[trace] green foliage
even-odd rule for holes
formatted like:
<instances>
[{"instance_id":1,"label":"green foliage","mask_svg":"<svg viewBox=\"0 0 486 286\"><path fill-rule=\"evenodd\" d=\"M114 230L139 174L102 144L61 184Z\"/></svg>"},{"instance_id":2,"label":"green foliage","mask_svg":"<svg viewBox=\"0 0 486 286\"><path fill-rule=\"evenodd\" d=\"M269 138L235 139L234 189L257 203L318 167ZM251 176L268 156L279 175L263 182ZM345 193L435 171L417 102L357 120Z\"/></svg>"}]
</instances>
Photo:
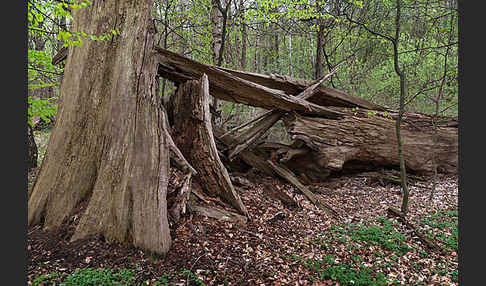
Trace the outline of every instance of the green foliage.
<instances>
[{"instance_id":1,"label":"green foliage","mask_svg":"<svg viewBox=\"0 0 486 286\"><path fill-rule=\"evenodd\" d=\"M125 269L121 269L117 272L111 269L95 269L88 268L84 269L77 270L72 274L67 276L62 285L65 286L96 286L100 285L107 286L112 286L135 285L135 278L133 270Z\"/></svg>"},{"instance_id":2,"label":"green foliage","mask_svg":"<svg viewBox=\"0 0 486 286\"><path fill-rule=\"evenodd\" d=\"M124 286L135 285L135 279L134 270L126 269L120 269L117 271L107 268L104 269L100 268L94 269L90 268L89 268L75 270L72 274L66 275L62 275L59 273L55 272L39 276L34 279L32 284L33 286L40 285L50 285L73 286Z\"/></svg>"},{"instance_id":3,"label":"green foliage","mask_svg":"<svg viewBox=\"0 0 486 286\"><path fill-rule=\"evenodd\" d=\"M458 250L458 214L457 210L446 210L438 212L431 212L426 216L421 217L420 223L426 235L431 239L442 243L447 250Z\"/></svg>"},{"instance_id":4,"label":"green foliage","mask_svg":"<svg viewBox=\"0 0 486 286\"><path fill-rule=\"evenodd\" d=\"M200 279L191 271L187 269L185 269L184 268L183 273L187 278L189 282L194 283L197 285L205 286L206 284Z\"/></svg>"},{"instance_id":5,"label":"green foliage","mask_svg":"<svg viewBox=\"0 0 486 286\"><path fill-rule=\"evenodd\" d=\"M396 253L402 255L409 251L410 247L405 242L406 236L394 230L394 228L397 223L382 217L377 220L383 225L374 225L366 226L362 224L347 224L345 223L339 226L332 225L331 229L334 238L341 242L345 243L349 241L365 242L370 245L383 247L382 248Z\"/></svg>"},{"instance_id":6,"label":"green foliage","mask_svg":"<svg viewBox=\"0 0 486 286\"><path fill-rule=\"evenodd\" d=\"M370 268L362 265L354 265L346 263L338 264L332 255L328 255L321 259L310 259L310 258L303 260L298 256L290 257L300 262L304 261L304 266L312 270L315 274L310 277L311 280L319 279L320 280L329 279L340 283L340 285L386 285L386 280L384 274L379 272L375 274Z\"/></svg>"},{"instance_id":7,"label":"green foliage","mask_svg":"<svg viewBox=\"0 0 486 286\"><path fill-rule=\"evenodd\" d=\"M28 97L28 124L33 126L32 117L38 116L47 123L51 122L49 117L56 115L57 111L57 105L52 104L52 100L56 99L56 97L45 99L35 99L31 97Z\"/></svg>"}]
</instances>

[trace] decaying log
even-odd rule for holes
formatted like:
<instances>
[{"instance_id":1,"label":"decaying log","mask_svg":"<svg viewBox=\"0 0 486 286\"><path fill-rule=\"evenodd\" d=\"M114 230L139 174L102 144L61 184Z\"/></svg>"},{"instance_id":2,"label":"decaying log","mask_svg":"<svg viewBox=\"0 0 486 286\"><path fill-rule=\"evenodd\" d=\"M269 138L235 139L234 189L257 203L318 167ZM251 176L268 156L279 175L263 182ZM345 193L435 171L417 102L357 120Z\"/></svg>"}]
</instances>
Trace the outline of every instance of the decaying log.
<instances>
[{"instance_id":1,"label":"decaying log","mask_svg":"<svg viewBox=\"0 0 486 286\"><path fill-rule=\"evenodd\" d=\"M317 197L302 184L289 169L284 166L274 162L270 160L267 160L268 163L276 173L286 180L298 189L315 205L320 209L323 210L329 214L336 217L338 216L338 213L325 203L320 201Z\"/></svg>"},{"instance_id":2,"label":"decaying log","mask_svg":"<svg viewBox=\"0 0 486 286\"><path fill-rule=\"evenodd\" d=\"M244 150L238 155L245 163L269 176L275 176L276 174L268 164L266 161L268 155L258 150L254 150L250 151L248 150ZM214 135L220 142L226 146L231 146L236 144L237 140L233 136L226 134L226 137L221 137L224 133L222 129L218 126L214 126L213 131L214 131ZM227 149L227 147L224 148Z\"/></svg>"},{"instance_id":3,"label":"decaying log","mask_svg":"<svg viewBox=\"0 0 486 286\"><path fill-rule=\"evenodd\" d=\"M254 121L252 127L248 129L240 135L236 137L238 142L235 146L231 146L232 150L230 151L228 157L231 161L233 157L250 146L264 135L276 122L280 120L285 113L279 110L273 110L266 113L257 120ZM314 95L321 83L335 73L336 69L330 73L323 76L314 82L308 87L303 91L296 96L296 98L304 100ZM238 127L233 130L241 129L241 127ZM226 134L234 133L232 131ZM247 125L246 123L242 125Z\"/></svg>"},{"instance_id":4,"label":"decaying log","mask_svg":"<svg viewBox=\"0 0 486 286\"><path fill-rule=\"evenodd\" d=\"M315 94L306 101L295 101L288 95L297 95L311 85L311 81L291 77L283 75L268 75L234 70L202 64L164 49L155 47L160 56L159 75L178 83L193 79L199 79L203 73L207 74L211 82L210 92L214 96L224 100L240 102L249 105L271 109L277 108L287 112L292 110L324 115L337 116L330 112L322 106L359 107L374 110L386 110L385 108L372 103L362 98L328 87L320 86ZM66 58L68 54L67 48L63 48L53 59L52 64L57 64Z\"/></svg>"},{"instance_id":5,"label":"decaying log","mask_svg":"<svg viewBox=\"0 0 486 286\"><path fill-rule=\"evenodd\" d=\"M230 180L229 174L220 160L214 139L209 111L209 84L207 76L203 75L199 81L192 80L180 85L176 97L176 103L174 107L174 135L175 141L184 156L194 168L198 174L197 178L201 185L211 196L220 197L227 202L244 215L248 215L248 212L234 188Z\"/></svg>"},{"instance_id":6,"label":"decaying log","mask_svg":"<svg viewBox=\"0 0 486 286\"><path fill-rule=\"evenodd\" d=\"M268 75L249 72L220 68L220 69L240 78L274 89L282 90L289 94L298 94L307 88L311 83L311 81L302 79L294 78L289 76L276 74ZM336 89L323 86L319 86L316 93L307 100L321 106L355 107L366 108L364 109L385 111L385 108L370 102L360 97L352 95Z\"/></svg>"},{"instance_id":7,"label":"decaying log","mask_svg":"<svg viewBox=\"0 0 486 286\"><path fill-rule=\"evenodd\" d=\"M243 79L233 75L216 67L197 62L190 59L164 49L156 48L159 56L159 75L169 79L175 82L180 83L190 80L198 79L205 73L211 83L208 91L215 97L225 100L268 109L277 109L285 112L294 111L321 116L328 118L338 118L341 116L339 112L334 111L288 94L281 90L269 88L248 80Z\"/></svg>"},{"instance_id":8,"label":"decaying log","mask_svg":"<svg viewBox=\"0 0 486 286\"><path fill-rule=\"evenodd\" d=\"M283 191L279 191L276 186L270 183L264 183L263 185L263 189L266 194L273 199L281 201L284 206L288 208L298 208L298 205L296 201L289 196L284 192Z\"/></svg>"},{"instance_id":9,"label":"decaying log","mask_svg":"<svg viewBox=\"0 0 486 286\"><path fill-rule=\"evenodd\" d=\"M355 164L378 166L398 166L399 164L394 120L373 114L356 115L352 113L339 120L328 120L324 118L309 117L293 113L285 117L284 121L287 131L292 138L304 141L306 145L322 156L322 169L327 169L333 171L339 171L347 167L351 168ZM457 173L458 161L458 130L454 127L439 127L435 130L422 128L418 130L405 120L402 125L403 152L407 169L417 173L430 173L434 171L435 166L433 159L434 157L440 171L446 173Z\"/></svg>"},{"instance_id":10,"label":"decaying log","mask_svg":"<svg viewBox=\"0 0 486 286\"><path fill-rule=\"evenodd\" d=\"M444 250L432 240L424 234L418 230L415 226L408 221L401 211L393 207L389 207L388 209L388 213L393 216L397 217L399 220L401 222L411 229L424 244L430 249L437 252L444 253Z\"/></svg>"},{"instance_id":11,"label":"decaying log","mask_svg":"<svg viewBox=\"0 0 486 286\"><path fill-rule=\"evenodd\" d=\"M242 151L246 149L259 139L282 117L283 113L277 110L273 110L265 116L256 124L238 137L234 137L239 141L234 146L230 146L231 150L228 155L229 161Z\"/></svg>"},{"instance_id":12,"label":"decaying log","mask_svg":"<svg viewBox=\"0 0 486 286\"><path fill-rule=\"evenodd\" d=\"M191 203L190 201L189 206L189 207L191 211L207 217L214 218L218 220L237 223L246 224L247 220L248 220L247 217L240 215L239 214L222 209L219 208L207 207L195 204Z\"/></svg>"}]
</instances>

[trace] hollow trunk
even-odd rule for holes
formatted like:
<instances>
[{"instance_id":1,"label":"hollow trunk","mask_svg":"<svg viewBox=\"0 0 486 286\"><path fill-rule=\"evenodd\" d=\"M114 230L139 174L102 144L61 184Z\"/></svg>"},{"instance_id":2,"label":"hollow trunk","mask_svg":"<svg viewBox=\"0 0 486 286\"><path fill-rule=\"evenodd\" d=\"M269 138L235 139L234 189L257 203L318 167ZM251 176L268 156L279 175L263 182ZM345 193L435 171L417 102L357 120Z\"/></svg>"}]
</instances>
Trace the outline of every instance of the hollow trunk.
<instances>
[{"instance_id":1,"label":"hollow trunk","mask_svg":"<svg viewBox=\"0 0 486 286\"><path fill-rule=\"evenodd\" d=\"M169 154L166 144L165 120L161 111L157 74L157 62L153 52L155 29L151 20L152 1L94 1L88 8L74 10L73 15L74 31L82 31L91 34L109 33L111 28L116 27L121 33L109 40L97 41L83 40L82 46L70 47L61 88L61 101L58 111L58 120L52 133L45 158L28 204L28 226L43 222L44 229L56 229L68 219L82 203L86 202L86 208L81 216L71 241L94 235L102 235L109 241L128 242L143 249L160 254L167 253L171 243L167 218L166 196L168 177Z\"/></svg>"},{"instance_id":2,"label":"hollow trunk","mask_svg":"<svg viewBox=\"0 0 486 286\"><path fill-rule=\"evenodd\" d=\"M208 77L204 74L200 80L191 80L180 85L174 100L174 132L175 142L178 146L185 157L198 173L196 178L209 195L220 197L229 203L244 215L249 215L239 196L236 192L232 184L228 173L219 157L213 135L211 120L209 110L209 86Z\"/></svg>"}]
</instances>

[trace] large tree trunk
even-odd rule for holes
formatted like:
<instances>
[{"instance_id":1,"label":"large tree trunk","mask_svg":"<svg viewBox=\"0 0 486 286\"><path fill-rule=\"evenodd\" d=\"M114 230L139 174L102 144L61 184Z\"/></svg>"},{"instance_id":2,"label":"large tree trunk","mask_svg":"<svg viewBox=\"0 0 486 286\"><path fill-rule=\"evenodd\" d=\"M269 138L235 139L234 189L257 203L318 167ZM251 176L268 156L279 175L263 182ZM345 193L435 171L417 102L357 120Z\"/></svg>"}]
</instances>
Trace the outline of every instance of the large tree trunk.
<instances>
[{"instance_id":1,"label":"large tree trunk","mask_svg":"<svg viewBox=\"0 0 486 286\"><path fill-rule=\"evenodd\" d=\"M61 89L61 101L58 112L58 119L51 136L47 152L28 204L28 226L43 222L45 230L60 227L82 202L87 201L87 207L81 215L72 240L100 234L110 241L131 242L136 246L160 254L166 253L170 246L170 239L166 205L167 177L169 154L166 144L164 115L160 108L160 97L158 91L157 62L153 52L155 28L151 20L152 1L107 0L94 2L87 8L73 11L74 31L82 31L91 34L109 33L111 28L116 27L121 33L109 40L101 41L84 40L82 46L70 48Z\"/></svg>"},{"instance_id":2,"label":"large tree trunk","mask_svg":"<svg viewBox=\"0 0 486 286\"><path fill-rule=\"evenodd\" d=\"M393 118L382 117L383 113L374 114L361 111L348 111L348 115L339 120L330 120L323 118L306 117L294 113L284 118L287 130L293 139L302 140L309 147L320 155L318 164L322 170L337 171L348 168L368 166L391 166L398 167L400 162L397 150L397 137L395 131ZM439 171L446 173L457 173L458 161L458 132L457 127L449 127L445 124L437 129L437 136L434 129L429 126L431 118L418 114L407 114L402 123L401 135L403 144L403 154L407 169L413 172L430 174L434 172L435 166L433 158L435 158Z\"/></svg>"}]
</instances>

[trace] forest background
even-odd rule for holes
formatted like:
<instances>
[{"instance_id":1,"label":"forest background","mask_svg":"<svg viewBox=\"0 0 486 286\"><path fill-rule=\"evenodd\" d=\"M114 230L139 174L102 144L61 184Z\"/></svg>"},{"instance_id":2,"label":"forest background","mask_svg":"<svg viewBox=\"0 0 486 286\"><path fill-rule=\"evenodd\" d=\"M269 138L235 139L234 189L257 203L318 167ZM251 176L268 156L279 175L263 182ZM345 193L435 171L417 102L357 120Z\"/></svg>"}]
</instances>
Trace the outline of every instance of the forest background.
<instances>
[{"instance_id":1,"label":"forest background","mask_svg":"<svg viewBox=\"0 0 486 286\"><path fill-rule=\"evenodd\" d=\"M167 0L154 2L153 16L157 29L157 45L200 62L250 72L285 75L305 79L314 79L339 67L338 71L327 81L327 85L361 97L390 109L398 109L400 90L400 81L394 70L393 48L388 38L394 37L395 27L396 1L347 1L337 0L327 1L275 0ZM458 11L456 1L447 0L405 1L401 2L400 34L397 47L400 67L406 75L407 96L405 100L405 111L431 114L436 116L447 115L458 116ZM53 65L52 60L62 47L81 44L86 40L108 40L118 32L115 26L108 34L94 35L70 32L71 10L88 6L90 1L28 0L28 121L31 126L39 118L49 121L56 112L56 102L63 71L63 64ZM228 128L253 118L263 111L258 108L219 100L217 108L221 113L218 123ZM165 99L175 91L173 83L161 78L161 94ZM283 141L288 139L280 124L276 124L272 135Z\"/></svg>"}]
</instances>

